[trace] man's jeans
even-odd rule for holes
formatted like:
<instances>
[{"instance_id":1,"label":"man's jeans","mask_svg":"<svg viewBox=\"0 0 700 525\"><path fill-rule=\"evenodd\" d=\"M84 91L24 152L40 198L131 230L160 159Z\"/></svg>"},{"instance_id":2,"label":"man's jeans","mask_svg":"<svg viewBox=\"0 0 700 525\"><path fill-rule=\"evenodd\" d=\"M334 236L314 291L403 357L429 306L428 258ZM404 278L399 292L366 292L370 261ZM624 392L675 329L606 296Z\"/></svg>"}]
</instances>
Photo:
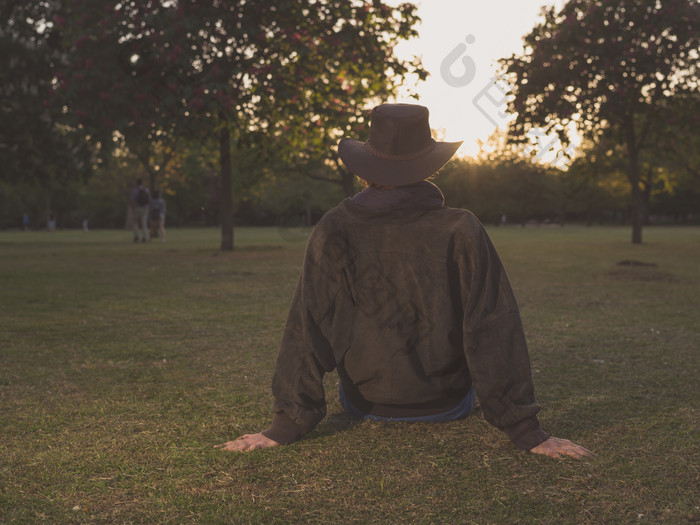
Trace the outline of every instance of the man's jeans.
<instances>
[{"instance_id":1,"label":"man's jeans","mask_svg":"<svg viewBox=\"0 0 700 525\"><path fill-rule=\"evenodd\" d=\"M473 386L463 400L455 407L447 411L429 415L409 417L386 417L369 414L364 413L352 404L343 391L341 382L338 382L339 397L341 405L349 415L362 419L373 421L393 421L416 422L444 422L457 420L467 417L473 408L474 395L475 395Z\"/></svg>"}]
</instances>

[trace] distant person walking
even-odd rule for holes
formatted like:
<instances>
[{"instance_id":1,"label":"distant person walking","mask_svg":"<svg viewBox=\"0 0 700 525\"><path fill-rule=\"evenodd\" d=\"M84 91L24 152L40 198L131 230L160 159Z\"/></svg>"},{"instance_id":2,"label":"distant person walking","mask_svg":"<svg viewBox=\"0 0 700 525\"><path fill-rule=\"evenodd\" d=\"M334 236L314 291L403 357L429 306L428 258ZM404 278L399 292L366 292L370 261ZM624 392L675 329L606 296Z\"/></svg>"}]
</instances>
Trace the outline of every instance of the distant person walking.
<instances>
[{"instance_id":1,"label":"distant person walking","mask_svg":"<svg viewBox=\"0 0 700 525\"><path fill-rule=\"evenodd\" d=\"M27 213L26 212L23 214L22 221L22 225L23 231L28 231L29 229L29 217Z\"/></svg>"},{"instance_id":2,"label":"distant person walking","mask_svg":"<svg viewBox=\"0 0 700 525\"><path fill-rule=\"evenodd\" d=\"M164 199L160 196L160 192L158 190L154 190L150 206L150 216L153 232L157 233L157 237L160 237L161 242L165 242L165 227L166 205Z\"/></svg>"},{"instance_id":3,"label":"distant person walking","mask_svg":"<svg viewBox=\"0 0 700 525\"><path fill-rule=\"evenodd\" d=\"M138 178L136 186L132 190L130 197L130 205L133 209L133 218L134 216L133 227L134 235L133 242L138 242L139 238L139 229L141 229L142 234L141 238L142 242L147 242L149 238L148 233L148 214L151 201L150 191L143 184L142 179Z\"/></svg>"}]
</instances>

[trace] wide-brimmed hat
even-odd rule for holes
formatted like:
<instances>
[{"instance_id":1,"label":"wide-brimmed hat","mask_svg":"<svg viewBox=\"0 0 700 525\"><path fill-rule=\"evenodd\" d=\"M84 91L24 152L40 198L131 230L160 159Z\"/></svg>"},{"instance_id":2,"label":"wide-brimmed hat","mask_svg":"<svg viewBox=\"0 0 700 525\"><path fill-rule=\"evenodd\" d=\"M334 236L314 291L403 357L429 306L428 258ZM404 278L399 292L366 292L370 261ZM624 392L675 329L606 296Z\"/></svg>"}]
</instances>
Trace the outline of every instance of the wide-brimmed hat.
<instances>
[{"instance_id":1,"label":"wide-brimmed hat","mask_svg":"<svg viewBox=\"0 0 700 525\"><path fill-rule=\"evenodd\" d=\"M429 122L429 112L426 107L412 104L384 104L373 108L371 113L369 141L364 142L347 138L342 139L338 147L340 157L345 165L358 176L370 182L386 186L403 186L416 183L426 179L432 175L448 162L463 142L437 142L432 138Z\"/></svg>"}]
</instances>

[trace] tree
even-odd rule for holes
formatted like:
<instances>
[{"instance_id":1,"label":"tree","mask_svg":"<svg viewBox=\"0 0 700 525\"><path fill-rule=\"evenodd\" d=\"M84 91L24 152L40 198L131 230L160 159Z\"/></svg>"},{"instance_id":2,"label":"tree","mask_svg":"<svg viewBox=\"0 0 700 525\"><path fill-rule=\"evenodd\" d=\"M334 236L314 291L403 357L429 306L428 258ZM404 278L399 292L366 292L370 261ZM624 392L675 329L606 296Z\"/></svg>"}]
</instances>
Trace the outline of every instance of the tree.
<instances>
[{"instance_id":1,"label":"tree","mask_svg":"<svg viewBox=\"0 0 700 525\"><path fill-rule=\"evenodd\" d=\"M625 163L624 154L620 151L621 147L613 141L606 141L604 137L599 137L597 142L585 139L581 145L580 154L575 158L567 170L559 174L566 206L568 211L585 216L587 222L590 226L594 214L598 214L603 211L616 215L620 213L624 216L625 211L630 208L630 194L629 183L625 174Z\"/></svg>"},{"instance_id":2,"label":"tree","mask_svg":"<svg viewBox=\"0 0 700 525\"><path fill-rule=\"evenodd\" d=\"M505 73L512 80L513 88L508 110L518 115L510 130L515 137L523 137L529 127L542 126L547 132L557 131L564 142L566 127L573 123L583 135L596 139L603 134L624 148L626 163L625 172L631 188L633 217L632 243L642 243L643 192L640 160L643 153L654 149L662 108L668 101L685 92L697 92L698 50L700 46L700 5L694 0L653 0L642 2L635 0L570 0L558 13L553 7L543 11L544 19L524 40L526 47L523 56L514 55L501 61Z\"/></svg>"},{"instance_id":3,"label":"tree","mask_svg":"<svg viewBox=\"0 0 700 525\"><path fill-rule=\"evenodd\" d=\"M254 152L259 164L269 162L272 156L298 161L312 159L352 125L364 121L360 111L371 99L383 99L394 93L402 77L411 70L426 75L416 62L405 63L392 56L393 45L399 40L414 35L415 7L407 3L393 9L378 0L370 2L336 0L281 2L263 6L250 1L190 0L126 0L117 4L105 1L65 0L56 7L52 26L70 51L70 61L57 73L56 82L75 124L87 129L102 148L107 146L115 129L126 137L153 138L184 134L205 139L214 134L218 135L221 178L222 249L233 249L232 200L232 160Z\"/></svg>"},{"instance_id":4,"label":"tree","mask_svg":"<svg viewBox=\"0 0 700 525\"><path fill-rule=\"evenodd\" d=\"M660 109L660 124L656 129L655 142L657 146L656 151L663 166L672 171L689 186L695 186L696 191L700 191L700 91L680 93L670 100L664 101Z\"/></svg>"},{"instance_id":5,"label":"tree","mask_svg":"<svg viewBox=\"0 0 700 525\"><path fill-rule=\"evenodd\" d=\"M83 137L72 128L59 125L60 109L51 104L51 82L53 65L62 58L55 41L48 30L46 12L48 3L35 0L25 2L0 2L0 163L5 181L17 182L24 181L31 185L42 185L46 189L51 181L60 183L80 175L85 175L91 168L91 150L85 146Z\"/></svg>"}]
</instances>

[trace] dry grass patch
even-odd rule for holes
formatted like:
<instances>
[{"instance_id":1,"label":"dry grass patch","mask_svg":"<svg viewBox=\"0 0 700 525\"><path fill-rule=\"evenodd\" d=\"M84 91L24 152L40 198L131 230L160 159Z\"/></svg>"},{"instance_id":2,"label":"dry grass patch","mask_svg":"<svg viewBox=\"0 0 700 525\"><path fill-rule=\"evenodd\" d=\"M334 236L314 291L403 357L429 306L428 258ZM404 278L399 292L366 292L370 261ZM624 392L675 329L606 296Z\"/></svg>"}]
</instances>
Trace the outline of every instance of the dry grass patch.
<instances>
[{"instance_id":1,"label":"dry grass patch","mask_svg":"<svg viewBox=\"0 0 700 525\"><path fill-rule=\"evenodd\" d=\"M554 523L690 523L698 520L698 365L700 293L700 228L647 228L645 245L631 246L628 229L567 227L562 229L496 228L491 231L519 299L528 336L543 425L558 434L581 442L598 454L593 460L558 462L514 450L504 436L485 422L479 410L464 421L436 425L359 423L343 415L335 395L335 375L326 378L330 414L304 441L248 455L225 454L212 445L267 426L270 418L270 379L287 309L302 261L304 243L288 243L273 229L237 229L237 251L221 254L216 230L170 230L166 244L131 245L130 232L60 232L56 235L0 233L0 316L0 523ZM657 266L616 265L628 259Z\"/></svg>"}]
</instances>

